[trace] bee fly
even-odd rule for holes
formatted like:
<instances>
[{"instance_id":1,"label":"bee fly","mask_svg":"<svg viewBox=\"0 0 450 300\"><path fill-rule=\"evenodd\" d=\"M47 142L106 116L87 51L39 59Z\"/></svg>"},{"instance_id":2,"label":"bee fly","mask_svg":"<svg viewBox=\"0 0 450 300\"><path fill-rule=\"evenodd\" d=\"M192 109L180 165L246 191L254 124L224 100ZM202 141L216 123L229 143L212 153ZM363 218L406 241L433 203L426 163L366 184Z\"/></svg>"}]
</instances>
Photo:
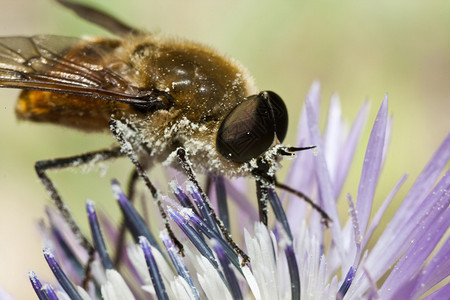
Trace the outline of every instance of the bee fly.
<instances>
[{"instance_id":1,"label":"bee fly","mask_svg":"<svg viewBox=\"0 0 450 300\"><path fill-rule=\"evenodd\" d=\"M120 144L116 147L70 157L39 161L35 166L38 175L56 205L84 247L92 254L94 249L82 234L46 173L49 169L59 169L96 161L128 156L135 165L134 182L138 177L142 177L156 200L158 193L145 173L145 162L162 162L182 170L201 192L194 172L198 172L231 177L244 176L256 178L261 220L267 225L267 186L278 186L302 197L312 204L325 220L329 219L325 212L302 194L277 182L274 177L279 157L307 148L287 147L281 144L287 133L288 115L284 102L276 93L269 91L259 92L252 78L244 67L234 60L220 54L212 49L190 41L162 37L132 28L110 16L86 6L63 0L56 0L83 18L105 28L121 38L79 38L45 35L26 37L0 37L0 87L22 89L16 107L17 118L40 122L48 122L89 132L110 131ZM233 243L225 227L219 225L224 235L245 261L248 257ZM171 230L160 201L156 201L171 237L176 240ZM214 213L216 223L222 224Z\"/></svg>"}]
</instances>

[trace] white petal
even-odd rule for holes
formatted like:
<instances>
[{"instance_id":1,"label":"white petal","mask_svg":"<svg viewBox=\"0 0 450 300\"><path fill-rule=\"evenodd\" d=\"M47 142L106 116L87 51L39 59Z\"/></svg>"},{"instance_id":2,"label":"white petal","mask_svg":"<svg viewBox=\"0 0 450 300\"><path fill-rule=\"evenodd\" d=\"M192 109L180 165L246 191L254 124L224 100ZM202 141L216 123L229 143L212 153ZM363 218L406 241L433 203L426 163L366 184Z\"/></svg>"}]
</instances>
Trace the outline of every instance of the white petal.
<instances>
[{"instance_id":1,"label":"white petal","mask_svg":"<svg viewBox=\"0 0 450 300\"><path fill-rule=\"evenodd\" d=\"M55 291L56 294L59 300L71 300L69 296L64 292L60 291Z\"/></svg>"},{"instance_id":2,"label":"white petal","mask_svg":"<svg viewBox=\"0 0 450 300\"><path fill-rule=\"evenodd\" d=\"M131 262L139 275L139 276L145 284L146 285L152 285L152 284L150 276L142 249L139 245L134 244L127 246L127 253L129 257Z\"/></svg>"},{"instance_id":3,"label":"white petal","mask_svg":"<svg viewBox=\"0 0 450 300\"><path fill-rule=\"evenodd\" d=\"M276 255L273 250L277 246L272 244L272 237L266 227L261 223L255 223L255 237L251 237L247 230L244 232L245 236L245 240L249 255L252 259L251 264L254 276L256 280L263 299L269 299L271 300L279 298L276 265Z\"/></svg>"},{"instance_id":4,"label":"white petal","mask_svg":"<svg viewBox=\"0 0 450 300\"><path fill-rule=\"evenodd\" d=\"M262 299L260 291L256 280L252 273L247 265L245 265L245 266L241 268L243 272L245 278L255 298L255 300L260 300Z\"/></svg>"},{"instance_id":5,"label":"white petal","mask_svg":"<svg viewBox=\"0 0 450 300\"><path fill-rule=\"evenodd\" d=\"M101 291L103 299L108 300L133 300L135 299L125 282L121 276L117 271L113 270L106 270L107 283L101 286Z\"/></svg>"},{"instance_id":6,"label":"white petal","mask_svg":"<svg viewBox=\"0 0 450 300\"><path fill-rule=\"evenodd\" d=\"M197 256L197 261L201 269L197 274L199 282L208 299L217 299L232 300L231 295L227 287L219 275L217 271L205 257L201 256Z\"/></svg>"},{"instance_id":7,"label":"white petal","mask_svg":"<svg viewBox=\"0 0 450 300\"><path fill-rule=\"evenodd\" d=\"M89 295L82 287L78 286L76 287L78 292L82 298L84 300L92 300L92 299Z\"/></svg>"},{"instance_id":8,"label":"white petal","mask_svg":"<svg viewBox=\"0 0 450 300\"><path fill-rule=\"evenodd\" d=\"M174 294L175 299L195 299L195 297L192 292L190 287L186 280L180 276L177 276L174 280L170 282L171 288Z\"/></svg>"}]
</instances>

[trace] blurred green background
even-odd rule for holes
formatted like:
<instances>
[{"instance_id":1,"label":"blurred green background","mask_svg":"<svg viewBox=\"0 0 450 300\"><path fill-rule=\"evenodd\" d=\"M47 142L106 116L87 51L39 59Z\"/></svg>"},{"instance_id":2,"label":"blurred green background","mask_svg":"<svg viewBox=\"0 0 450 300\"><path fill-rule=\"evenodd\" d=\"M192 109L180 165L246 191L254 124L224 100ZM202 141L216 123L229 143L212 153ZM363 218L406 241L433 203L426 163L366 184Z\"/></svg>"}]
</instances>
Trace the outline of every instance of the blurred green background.
<instances>
[{"instance_id":1,"label":"blurred green background","mask_svg":"<svg viewBox=\"0 0 450 300\"><path fill-rule=\"evenodd\" d=\"M341 97L343 116L352 121L365 98L371 102L371 115L343 194L349 192L356 198L357 185L370 126L385 94L389 93L389 111L394 117L391 144L376 197L382 201L403 173L408 173L410 177L395 200L391 214L416 177L450 129L450 1L359 1L259 1L255 0L209 1L98 0L83 2L90 3L136 27L201 41L242 62L255 78L260 89L276 91L284 98L289 109L291 130L286 138L287 143L295 143L295 127L306 94L312 82L317 79L321 82L323 104L327 107L329 97L336 92ZM48 197L35 175L33 164L38 160L76 154L109 146L113 139L105 135L91 135L46 125L15 121L14 106L18 92L13 90L0 90L0 208L0 263L3 267L0 273L0 285L19 299L35 299L26 279L26 271L33 269L44 278L49 273L41 254L42 244L35 224L43 215L44 204L49 204ZM44 33L79 36L84 35L106 35L104 31L79 19L70 12L48 0L3 0L0 12L0 35L30 35ZM105 178L97 171L81 175L79 171L63 171L50 174L80 222L85 223L84 202L87 197L104 204L113 215L118 213L110 193L109 180L113 176L125 183L131 166L126 160L112 164ZM346 214L347 206L342 202L342 214Z\"/></svg>"}]
</instances>

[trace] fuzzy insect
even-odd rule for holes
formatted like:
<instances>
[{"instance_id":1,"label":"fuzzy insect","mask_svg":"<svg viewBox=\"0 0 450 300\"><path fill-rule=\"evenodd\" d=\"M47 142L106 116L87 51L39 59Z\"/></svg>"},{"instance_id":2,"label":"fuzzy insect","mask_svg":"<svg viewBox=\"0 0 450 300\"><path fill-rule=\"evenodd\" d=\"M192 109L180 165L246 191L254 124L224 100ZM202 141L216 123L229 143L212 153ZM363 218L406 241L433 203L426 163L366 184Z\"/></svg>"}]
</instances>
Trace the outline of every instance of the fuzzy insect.
<instances>
[{"instance_id":1,"label":"fuzzy insect","mask_svg":"<svg viewBox=\"0 0 450 300\"><path fill-rule=\"evenodd\" d=\"M176 241L168 222L157 191L145 173L147 162L168 164L183 171L201 190L194 172L232 177L239 176L254 177L257 183L261 221L267 224L267 186L278 186L305 198L328 220L327 215L304 195L277 182L275 176L279 158L307 148L286 147L282 144L288 128L288 113L282 98L272 91L259 91L247 70L239 63L201 44L177 38L167 38L132 28L110 16L86 6L62 0L57 1L82 17L116 34L120 38L78 38L48 35L7 37L0 38L0 87L22 89L16 107L17 118L33 121L52 123L89 132L111 132L120 143L116 147L69 157L36 162L36 171L51 197L85 248L92 254L94 250L82 234L46 173L50 169L59 169L128 155L136 167L136 174L143 179L154 197L172 238ZM226 229L214 215L224 235L239 254L248 259L229 237ZM181 243L177 242L178 248L182 249Z\"/></svg>"}]
</instances>

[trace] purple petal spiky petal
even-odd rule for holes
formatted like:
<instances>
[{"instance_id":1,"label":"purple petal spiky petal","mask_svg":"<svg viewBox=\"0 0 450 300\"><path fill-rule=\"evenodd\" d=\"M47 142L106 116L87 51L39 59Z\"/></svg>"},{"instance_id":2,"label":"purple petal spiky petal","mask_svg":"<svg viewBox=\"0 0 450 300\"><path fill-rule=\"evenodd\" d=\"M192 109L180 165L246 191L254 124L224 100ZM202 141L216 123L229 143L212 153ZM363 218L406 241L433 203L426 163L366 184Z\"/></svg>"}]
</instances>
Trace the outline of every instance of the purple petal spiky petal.
<instances>
[{"instance_id":1,"label":"purple petal spiky petal","mask_svg":"<svg viewBox=\"0 0 450 300\"><path fill-rule=\"evenodd\" d=\"M91 232L94 243L95 248L101 260L104 269L114 269L114 267L107 250L100 227L96 213L95 208L93 201L89 200L86 202L86 206L88 217L89 223L91 230Z\"/></svg>"},{"instance_id":2,"label":"purple petal spiky petal","mask_svg":"<svg viewBox=\"0 0 450 300\"><path fill-rule=\"evenodd\" d=\"M172 262L175 268L178 275L185 279L189 286L195 298L199 300L200 296L191 276L185 264L183 259L176 248L175 245L166 232L161 232L160 236Z\"/></svg>"},{"instance_id":3,"label":"purple petal spiky petal","mask_svg":"<svg viewBox=\"0 0 450 300\"><path fill-rule=\"evenodd\" d=\"M342 283L341 287L339 288L338 295L335 297L338 299L343 299L344 297L351 285L355 276L355 269L352 267L350 267L343 282Z\"/></svg>"},{"instance_id":4,"label":"purple petal spiky petal","mask_svg":"<svg viewBox=\"0 0 450 300\"><path fill-rule=\"evenodd\" d=\"M307 97L306 104L306 109L308 121L308 125L310 130L311 142L317 147L316 150L315 163L316 167L315 170L318 181L321 201L320 204L333 221L330 226L330 231L331 229L333 239L342 258L344 257L344 250L341 241L343 240L342 235L342 230L341 228L334 197L334 188L333 188L325 157L323 142L320 133L317 116L317 112L314 111L314 107L310 100Z\"/></svg>"},{"instance_id":5,"label":"purple petal spiky petal","mask_svg":"<svg viewBox=\"0 0 450 300\"><path fill-rule=\"evenodd\" d=\"M215 192L215 193L217 200L218 213L220 218L223 223L223 224L228 231L230 230L230 219L228 207L227 194L225 184L225 179L221 176L217 176L217 177L214 182Z\"/></svg>"},{"instance_id":6,"label":"purple petal spiky petal","mask_svg":"<svg viewBox=\"0 0 450 300\"><path fill-rule=\"evenodd\" d=\"M223 237L213 230L201 219L196 215L192 213L185 213L185 217L190 219L190 220L200 232L207 236L210 239L214 239L220 243L227 254L231 262L236 266L239 271L240 267L239 259L235 251L231 247L223 238Z\"/></svg>"},{"instance_id":7,"label":"purple petal spiky petal","mask_svg":"<svg viewBox=\"0 0 450 300\"><path fill-rule=\"evenodd\" d=\"M440 282L446 278L450 277L450 237L448 237L441 247L437 254L433 256L427 265L423 269L420 274L420 277L417 285L415 288L414 295L423 295L427 291Z\"/></svg>"},{"instance_id":8,"label":"purple petal spiky petal","mask_svg":"<svg viewBox=\"0 0 450 300\"><path fill-rule=\"evenodd\" d=\"M409 245L408 238L416 227L414 224L418 223L420 217L432 207L437 199L426 197L435 183L437 178L450 159L450 133L445 140L433 156L426 168L419 176L402 204L379 238L371 252L366 263L367 268L370 269L371 273L375 280L378 280L395 262L406 249ZM386 245L389 245L390 252L385 251ZM404 205L409 202L409 206Z\"/></svg>"},{"instance_id":9,"label":"purple petal spiky petal","mask_svg":"<svg viewBox=\"0 0 450 300\"><path fill-rule=\"evenodd\" d=\"M347 178L348 173L352 162L354 158L354 154L357 146L359 143L364 126L367 120L369 110L369 106L368 102L364 102L357 114L354 122L353 123L347 138L341 151L335 178L336 178L334 183L335 193L336 200L339 195L342 189L344 183Z\"/></svg>"},{"instance_id":10,"label":"purple petal spiky petal","mask_svg":"<svg viewBox=\"0 0 450 300\"><path fill-rule=\"evenodd\" d=\"M45 284L42 288L43 291L46 295L48 299L49 300L57 300L59 299L55 292L55 290L53 288L50 284Z\"/></svg>"},{"instance_id":11,"label":"purple petal spiky petal","mask_svg":"<svg viewBox=\"0 0 450 300\"><path fill-rule=\"evenodd\" d=\"M448 295L450 295L450 283L448 283L443 287L442 287L430 295L424 298L424 300L440 300L448 298Z\"/></svg>"},{"instance_id":12,"label":"purple petal spiky petal","mask_svg":"<svg viewBox=\"0 0 450 300\"><path fill-rule=\"evenodd\" d=\"M70 299L75 300L83 300L80 295L76 289L70 281L62 269L49 249L44 249L44 256L49 266L58 282L70 298Z\"/></svg>"},{"instance_id":13,"label":"purple petal spiky petal","mask_svg":"<svg viewBox=\"0 0 450 300\"><path fill-rule=\"evenodd\" d=\"M48 298L44 291L42 291L42 285L34 271L30 271L28 274L31 284L36 294L40 300L48 300Z\"/></svg>"},{"instance_id":14,"label":"purple petal spiky petal","mask_svg":"<svg viewBox=\"0 0 450 300\"><path fill-rule=\"evenodd\" d=\"M359 222L361 232L364 236L370 215L374 195L379 176L383 158L383 152L385 143L388 114L388 107L387 94L383 101L375 120L366 150L358 191L356 205L356 209L358 212Z\"/></svg>"},{"instance_id":15,"label":"purple petal spiky petal","mask_svg":"<svg viewBox=\"0 0 450 300\"><path fill-rule=\"evenodd\" d=\"M285 250L286 259L287 261L290 278L291 286L291 299L295 299L299 300L301 295L300 275L298 267L297 258L293 247L291 243L288 243L285 247L284 252Z\"/></svg>"},{"instance_id":16,"label":"purple petal spiky petal","mask_svg":"<svg viewBox=\"0 0 450 300\"><path fill-rule=\"evenodd\" d=\"M371 237L375 229L376 229L389 205L394 198L394 197L407 178L407 175L403 175L402 177L394 187L393 189L383 202L382 204L371 221L370 225L366 232L366 233L363 238L363 242L362 247L364 249Z\"/></svg>"},{"instance_id":17,"label":"purple petal spiky petal","mask_svg":"<svg viewBox=\"0 0 450 300\"><path fill-rule=\"evenodd\" d=\"M292 165L286 178L285 184L289 186L294 187L306 194L311 194L314 184L315 179L314 176L304 176L304 174L314 174L314 155L312 151L306 151L296 154L295 160L293 160ZM289 201L289 205L286 211L287 217L294 235L296 235L298 229L304 217L306 210L306 205L304 201L298 201L297 197L289 194L289 199L294 201ZM301 113L301 117L298 124L297 129L296 146L305 145L314 145L310 137L310 133L307 120L309 120L306 108L304 108ZM320 85L318 81L315 81L308 92L307 98L311 106L311 112L317 117L320 105Z\"/></svg>"},{"instance_id":18,"label":"purple petal spiky petal","mask_svg":"<svg viewBox=\"0 0 450 300\"><path fill-rule=\"evenodd\" d=\"M234 300L235 299L243 299L242 293L240 289L238 281L234 272L230 267L231 263L227 255L222 247L220 243L213 239L212 246L216 254L220 264L222 268L223 273L228 284L229 290Z\"/></svg>"},{"instance_id":19,"label":"purple petal spiky petal","mask_svg":"<svg viewBox=\"0 0 450 300\"><path fill-rule=\"evenodd\" d=\"M268 198L274 212L277 221L281 223L286 233L291 241L292 241L293 238L291 230L283 208L280 200L276 192L273 188L268 188Z\"/></svg>"},{"instance_id":20,"label":"purple petal spiky petal","mask_svg":"<svg viewBox=\"0 0 450 300\"><path fill-rule=\"evenodd\" d=\"M159 249L159 245L157 244L156 240L153 235L148 228L147 224L145 222L128 200L124 193L122 191L119 184L116 180L112 180L112 186L113 192L118 202L125 219L128 228L131 232L135 240L137 241L139 236L145 236L152 246Z\"/></svg>"},{"instance_id":21,"label":"purple petal spiky petal","mask_svg":"<svg viewBox=\"0 0 450 300\"><path fill-rule=\"evenodd\" d=\"M220 231L213 217L212 218L212 213L207 204L206 201L210 201L208 200L203 198L203 197L200 192L194 184L190 183L189 185L188 183L188 189L195 204L204 222L207 223L209 228L213 230L220 235Z\"/></svg>"},{"instance_id":22,"label":"purple petal spiky petal","mask_svg":"<svg viewBox=\"0 0 450 300\"><path fill-rule=\"evenodd\" d=\"M167 211L172 220L176 223L185 234L204 257L208 259L215 268L218 268L218 264L215 260L213 253L202 237L193 227L189 225L185 219L176 211L170 207L168 207Z\"/></svg>"},{"instance_id":23,"label":"purple petal spiky petal","mask_svg":"<svg viewBox=\"0 0 450 300\"><path fill-rule=\"evenodd\" d=\"M169 185L172 191L172 192L183 207L188 208L196 212L196 210L193 204L189 198L183 190L180 185L175 182L177 181L171 181Z\"/></svg>"},{"instance_id":24,"label":"purple petal spiky petal","mask_svg":"<svg viewBox=\"0 0 450 300\"><path fill-rule=\"evenodd\" d=\"M166 289L157 265L153 255L149 241L143 236L139 237L139 242L143 250L146 262L155 291L157 296L159 300L167 300L169 299L167 294Z\"/></svg>"},{"instance_id":25,"label":"purple petal spiky petal","mask_svg":"<svg viewBox=\"0 0 450 300\"><path fill-rule=\"evenodd\" d=\"M242 215L246 217L244 218L249 221L249 224L252 224L256 220L258 220L258 213L254 206L250 202L245 192L247 187L245 182L243 178L236 178L232 184L229 180L225 180L225 186L227 193L230 197L237 205L240 209L239 210Z\"/></svg>"},{"instance_id":26,"label":"purple petal spiky petal","mask_svg":"<svg viewBox=\"0 0 450 300\"><path fill-rule=\"evenodd\" d=\"M434 203L428 211L423 211L419 221L411 220L415 230L409 238L411 242L409 248L400 259L384 283L381 290L380 295L383 298L390 298L391 291L396 289L393 287L413 279L420 270L423 263L434 249L450 226L450 169L437 185L433 191L424 201Z\"/></svg>"}]
</instances>

